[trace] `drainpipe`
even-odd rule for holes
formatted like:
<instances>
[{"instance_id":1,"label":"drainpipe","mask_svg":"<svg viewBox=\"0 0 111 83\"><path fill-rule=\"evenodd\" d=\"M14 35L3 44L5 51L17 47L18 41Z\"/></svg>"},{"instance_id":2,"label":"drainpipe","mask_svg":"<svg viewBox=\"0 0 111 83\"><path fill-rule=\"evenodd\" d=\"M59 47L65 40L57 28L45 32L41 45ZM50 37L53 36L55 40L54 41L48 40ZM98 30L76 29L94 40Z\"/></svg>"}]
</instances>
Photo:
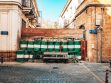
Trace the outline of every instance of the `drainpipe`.
<instances>
[{"instance_id":1,"label":"drainpipe","mask_svg":"<svg viewBox=\"0 0 111 83\"><path fill-rule=\"evenodd\" d=\"M98 63L98 32L96 35L96 63Z\"/></svg>"},{"instance_id":2,"label":"drainpipe","mask_svg":"<svg viewBox=\"0 0 111 83\"><path fill-rule=\"evenodd\" d=\"M102 63L102 30L103 24L103 20L104 8L101 8L101 13L102 17L100 30L100 63Z\"/></svg>"},{"instance_id":3,"label":"drainpipe","mask_svg":"<svg viewBox=\"0 0 111 83\"><path fill-rule=\"evenodd\" d=\"M100 63L102 63L102 30L100 30Z\"/></svg>"},{"instance_id":4,"label":"drainpipe","mask_svg":"<svg viewBox=\"0 0 111 83\"><path fill-rule=\"evenodd\" d=\"M98 63L98 30L97 30L96 39L96 63ZM96 25L96 6L95 8L95 27ZM97 29L97 26L96 28Z\"/></svg>"}]
</instances>

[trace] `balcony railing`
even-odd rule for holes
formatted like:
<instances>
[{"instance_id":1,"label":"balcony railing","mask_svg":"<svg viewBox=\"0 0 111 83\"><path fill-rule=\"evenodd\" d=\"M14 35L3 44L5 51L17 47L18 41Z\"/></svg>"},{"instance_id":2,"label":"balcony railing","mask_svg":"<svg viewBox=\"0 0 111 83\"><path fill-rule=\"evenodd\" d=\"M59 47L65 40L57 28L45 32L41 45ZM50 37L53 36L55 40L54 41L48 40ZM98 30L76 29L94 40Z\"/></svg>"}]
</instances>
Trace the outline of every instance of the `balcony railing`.
<instances>
[{"instance_id":1,"label":"balcony railing","mask_svg":"<svg viewBox=\"0 0 111 83\"><path fill-rule=\"evenodd\" d=\"M31 0L22 0L23 13L25 14L29 14L31 11L33 7L33 5Z\"/></svg>"},{"instance_id":2,"label":"balcony railing","mask_svg":"<svg viewBox=\"0 0 111 83\"><path fill-rule=\"evenodd\" d=\"M35 13L34 6L32 2L32 0L22 0L23 12L28 18L32 18L36 17Z\"/></svg>"},{"instance_id":3,"label":"balcony railing","mask_svg":"<svg viewBox=\"0 0 111 83\"><path fill-rule=\"evenodd\" d=\"M31 0L22 0L22 6L24 7L28 7L29 9L32 5Z\"/></svg>"}]
</instances>

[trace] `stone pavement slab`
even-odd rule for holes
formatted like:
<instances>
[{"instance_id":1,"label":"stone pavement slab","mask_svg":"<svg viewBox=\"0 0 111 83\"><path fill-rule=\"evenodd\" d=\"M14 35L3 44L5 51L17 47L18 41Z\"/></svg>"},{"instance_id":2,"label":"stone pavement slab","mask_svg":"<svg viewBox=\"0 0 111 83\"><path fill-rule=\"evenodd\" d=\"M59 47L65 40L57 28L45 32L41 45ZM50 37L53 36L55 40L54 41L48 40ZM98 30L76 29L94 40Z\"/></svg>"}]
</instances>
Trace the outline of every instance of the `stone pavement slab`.
<instances>
[{"instance_id":1,"label":"stone pavement slab","mask_svg":"<svg viewBox=\"0 0 111 83\"><path fill-rule=\"evenodd\" d=\"M105 68L106 66L101 64L91 63L93 64L89 63L70 63L66 64L62 63L46 63L48 64L44 63L6 63L2 65L0 65L0 80L5 83L104 83L105 75ZM110 81L109 83L111 83Z\"/></svg>"}]
</instances>

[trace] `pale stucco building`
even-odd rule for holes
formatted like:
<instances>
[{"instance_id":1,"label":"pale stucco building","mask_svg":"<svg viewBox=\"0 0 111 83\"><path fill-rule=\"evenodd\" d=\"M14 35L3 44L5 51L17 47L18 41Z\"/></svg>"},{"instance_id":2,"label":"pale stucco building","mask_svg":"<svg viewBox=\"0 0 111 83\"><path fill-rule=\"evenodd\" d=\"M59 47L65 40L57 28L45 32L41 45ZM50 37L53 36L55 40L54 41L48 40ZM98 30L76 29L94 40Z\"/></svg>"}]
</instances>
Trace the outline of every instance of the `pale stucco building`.
<instances>
[{"instance_id":1,"label":"pale stucco building","mask_svg":"<svg viewBox=\"0 0 111 83\"><path fill-rule=\"evenodd\" d=\"M63 28L70 28L74 29L75 27L75 26L73 21L75 17L75 13L77 6L84 0L68 0L62 12L61 13L59 20L59 26Z\"/></svg>"},{"instance_id":2,"label":"pale stucco building","mask_svg":"<svg viewBox=\"0 0 111 83\"><path fill-rule=\"evenodd\" d=\"M15 52L18 48L19 43L18 45L18 43L20 38L21 38L21 29L24 28L34 28L36 27L39 15L37 4L36 0L0 0L0 55L3 51L4 53L11 52Z\"/></svg>"}]
</instances>

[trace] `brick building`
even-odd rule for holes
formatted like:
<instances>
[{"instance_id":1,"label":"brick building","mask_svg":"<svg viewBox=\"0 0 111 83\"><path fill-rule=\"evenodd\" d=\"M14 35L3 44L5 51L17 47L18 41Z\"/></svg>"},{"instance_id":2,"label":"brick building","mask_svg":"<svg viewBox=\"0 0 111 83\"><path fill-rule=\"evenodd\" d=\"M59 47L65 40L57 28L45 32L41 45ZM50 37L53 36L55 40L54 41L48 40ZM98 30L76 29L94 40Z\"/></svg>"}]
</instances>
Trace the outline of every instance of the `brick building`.
<instances>
[{"instance_id":1,"label":"brick building","mask_svg":"<svg viewBox=\"0 0 111 83\"><path fill-rule=\"evenodd\" d=\"M101 61L106 61L111 59L111 1L109 0L83 0L77 8L76 10L75 17L73 20L74 24L75 24L76 28L83 29L84 37L87 41L87 48L88 48L87 52L87 56L88 60L92 62L93 60L94 62ZM97 34L91 34L91 30L95 30L96 31L97 29Z\"/></svg>"}]
</instances>

